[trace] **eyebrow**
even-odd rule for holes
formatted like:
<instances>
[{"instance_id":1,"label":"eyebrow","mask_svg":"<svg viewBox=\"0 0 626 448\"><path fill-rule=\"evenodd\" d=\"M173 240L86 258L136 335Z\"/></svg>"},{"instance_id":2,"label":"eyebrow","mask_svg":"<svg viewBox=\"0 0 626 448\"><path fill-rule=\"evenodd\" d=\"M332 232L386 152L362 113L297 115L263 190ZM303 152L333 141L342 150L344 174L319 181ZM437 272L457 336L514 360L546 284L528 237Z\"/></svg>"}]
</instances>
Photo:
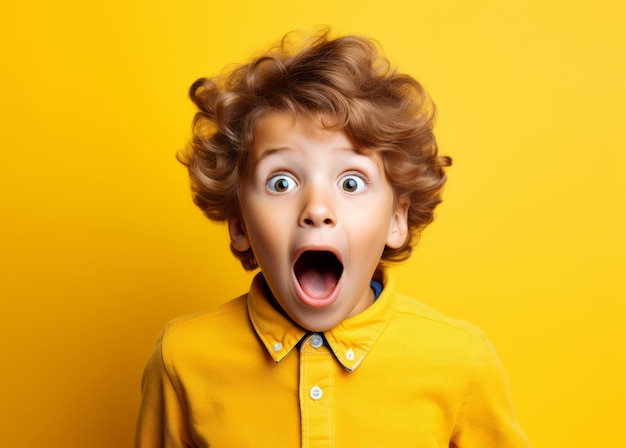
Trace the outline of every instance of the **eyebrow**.
<instances>
[{"instance_id":1,"label":"eyebrow","mask_svg":"<svg viewBox=\"0 0 626 448\"><path fill-rule=\"evenodd\" d=\"M267 158L277 153L289 150L291 148L287 146L273 147L271 146L266 149L263 149L261 153L258 157L255 157L255 163L258 163Z\"/></svg>"},{"instance_id":2,"label":"eyebrow","mask_svg":"<svg viewBox=\"0 0 626 448\"><path fill-rule=\"evenodd\" d=\"M260 163L264 160L278 153L284 152L292 150L296 150L299 148L296 146L280 146L280 142L277 146L268 145L268 147L260 150L261 152L260 156L254 158L254 165L258 165ZM357 149L352 143L350 146L338 146L332 148L333 152L336 151L340 151L353 152L361 156L367 156L367 154L359 151Z\"/></svg>"}]
</instances>

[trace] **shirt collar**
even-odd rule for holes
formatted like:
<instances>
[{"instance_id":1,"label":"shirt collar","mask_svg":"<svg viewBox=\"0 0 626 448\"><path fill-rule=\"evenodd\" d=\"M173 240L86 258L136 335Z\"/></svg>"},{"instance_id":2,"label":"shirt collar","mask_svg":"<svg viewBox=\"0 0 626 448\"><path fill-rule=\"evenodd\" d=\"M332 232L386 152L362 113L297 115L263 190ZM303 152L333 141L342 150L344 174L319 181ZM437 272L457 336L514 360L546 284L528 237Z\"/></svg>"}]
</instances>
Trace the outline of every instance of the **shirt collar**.
<instances>
[{"instance_id":1,"label":"shirt collar","mask_svg":"<svg viewBox=\"0 0 626 448\"><path fill-rule=\"evenodd\" d=\"M362 312L344 321L331 330L324 332L324 336L337 360L347 370L352 371L356 369L371 349L387 324L392 313L392 303L395 289L393 280L387 271L383 271L383 289L379 298L368 308ZM254 328L269 354L277 363L283 360L291 351L309 332L296 324L277 307L261 273L259 273L253 280L247 299L248 312Z\"/></svg>"}]
</instances>

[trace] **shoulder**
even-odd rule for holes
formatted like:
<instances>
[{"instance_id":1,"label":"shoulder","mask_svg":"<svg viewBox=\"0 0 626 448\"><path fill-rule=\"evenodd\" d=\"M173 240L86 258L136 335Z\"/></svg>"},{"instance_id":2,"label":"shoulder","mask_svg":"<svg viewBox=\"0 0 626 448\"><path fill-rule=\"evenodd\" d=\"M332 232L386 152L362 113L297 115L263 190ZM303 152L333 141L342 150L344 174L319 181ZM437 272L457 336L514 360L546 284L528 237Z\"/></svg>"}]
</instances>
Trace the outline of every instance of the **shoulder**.
<instances>
[{"instance_id":1,"label":"shoulder","mask_svg":"<svg viewBox=\"0 0 626 448\"><path fill-rule=\"evenodd\" d=\"M481 364L486 350L490 350L490 343L485 334L478 326L468 322L450 317L439 311L410 297L396 293L394 301L394 313L391 319L391 326L397 334L402 334L403 339L407 338L417 345L428 351L432 350L442 354L473 365Z\"/></svg>"},{"instance_id":2,"label":"shoulder","mask_svg":"<svg viewBox=\"0 0 626 448\"><path fill-rule=\"evenodd\" d=\"M411 297L396 293L394 310L396 314L412 321L419 321L423 324L438 327L443 331L447 330L453 332L482 337L483 334L479 327L468 322L450 317L436 309L425 304Z\"/></svg>"},{"instance_id":3,"label":"shoulder","mask_svg":"<svg viewBox=\"0 0 626 448\"><path fill-rule=\"evenodd\" d=\"M205 352L212 347L222 347L235 337L249 332L250 326L246 302L247 295L243 295L224 304L213 310L200 312L179 317L172 320L166 325L161 337L161 345L164 359L179 358L183 356L193 356L194 353Z\"/></svg>"},{"instance_id":4,"label":"shoulder","mask_svg":"<svg viewBox=\"0 0 626 448\"><path fill-rule=\"evenodd\" d=\"M401 293L397 290L394 279L390 272L383 271L384 288L379 300L381 301L379 310L386 310L385 313L391 310L390 321L393 327L400 327L409 334L422 333L428 333L422 336L431 336L428 340L432 342L432 336L445 336L456 339L466 339L470 342L479 342L485 339L483 332L476 325L448 316L436 309L423 303L416 299Z\"/></svg>"}]
</instances>

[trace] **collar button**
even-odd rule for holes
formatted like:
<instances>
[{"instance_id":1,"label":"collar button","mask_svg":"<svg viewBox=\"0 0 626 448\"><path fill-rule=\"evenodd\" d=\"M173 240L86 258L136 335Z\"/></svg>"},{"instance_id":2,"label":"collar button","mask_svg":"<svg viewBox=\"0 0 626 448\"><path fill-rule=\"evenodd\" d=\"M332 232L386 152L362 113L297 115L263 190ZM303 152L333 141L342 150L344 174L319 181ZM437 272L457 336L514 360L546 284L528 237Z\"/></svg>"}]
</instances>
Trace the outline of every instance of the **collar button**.
<instances>
[{"instance_id":1,"label":"collar button","mask_svg":"<svg viewBox=\"0 0 626 448\"><path fill-rule=\"evenodd\" d=\"M310 342L311 346L316 349L322 346L323 344L323 338L319 334L315 334L311 337Z\"/></svg>"}]
</instances>

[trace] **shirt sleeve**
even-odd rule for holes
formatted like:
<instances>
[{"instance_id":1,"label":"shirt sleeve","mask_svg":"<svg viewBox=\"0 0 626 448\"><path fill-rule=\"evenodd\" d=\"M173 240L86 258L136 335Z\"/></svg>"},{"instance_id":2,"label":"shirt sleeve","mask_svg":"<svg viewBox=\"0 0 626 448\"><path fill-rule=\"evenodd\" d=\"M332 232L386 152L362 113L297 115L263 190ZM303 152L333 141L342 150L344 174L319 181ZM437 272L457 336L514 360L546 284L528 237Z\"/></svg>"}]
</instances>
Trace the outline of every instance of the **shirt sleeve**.
<instances>
[{"instance_id":1,"label":"shirt sleeve","mask_svg":"<svg viewBox=\"0 0 626 448\"><path fill-rule=\"evenodd\" d=\"M148 361L144 371L142 382L142 399L136 431L136 448L178 448L195 446L189 431L187 410L183 400L181 391L167 369L163 359L163 338L162 336Z\"/></svg>"},{"instance_id":2,"label":"shirt sleeve","mask_svg":"<svg viewBox=\"0 0 626 448\"><path fill-rule=\"evenodd\" d=\"M484 337L482 348L482 362L478 370L476 379L467 396L458 419L456 429L450 444L450 448L530 448L529 442L521 429L511 402L508 382L496 353L491 343Z\"/></svg>"}]
</instances>

